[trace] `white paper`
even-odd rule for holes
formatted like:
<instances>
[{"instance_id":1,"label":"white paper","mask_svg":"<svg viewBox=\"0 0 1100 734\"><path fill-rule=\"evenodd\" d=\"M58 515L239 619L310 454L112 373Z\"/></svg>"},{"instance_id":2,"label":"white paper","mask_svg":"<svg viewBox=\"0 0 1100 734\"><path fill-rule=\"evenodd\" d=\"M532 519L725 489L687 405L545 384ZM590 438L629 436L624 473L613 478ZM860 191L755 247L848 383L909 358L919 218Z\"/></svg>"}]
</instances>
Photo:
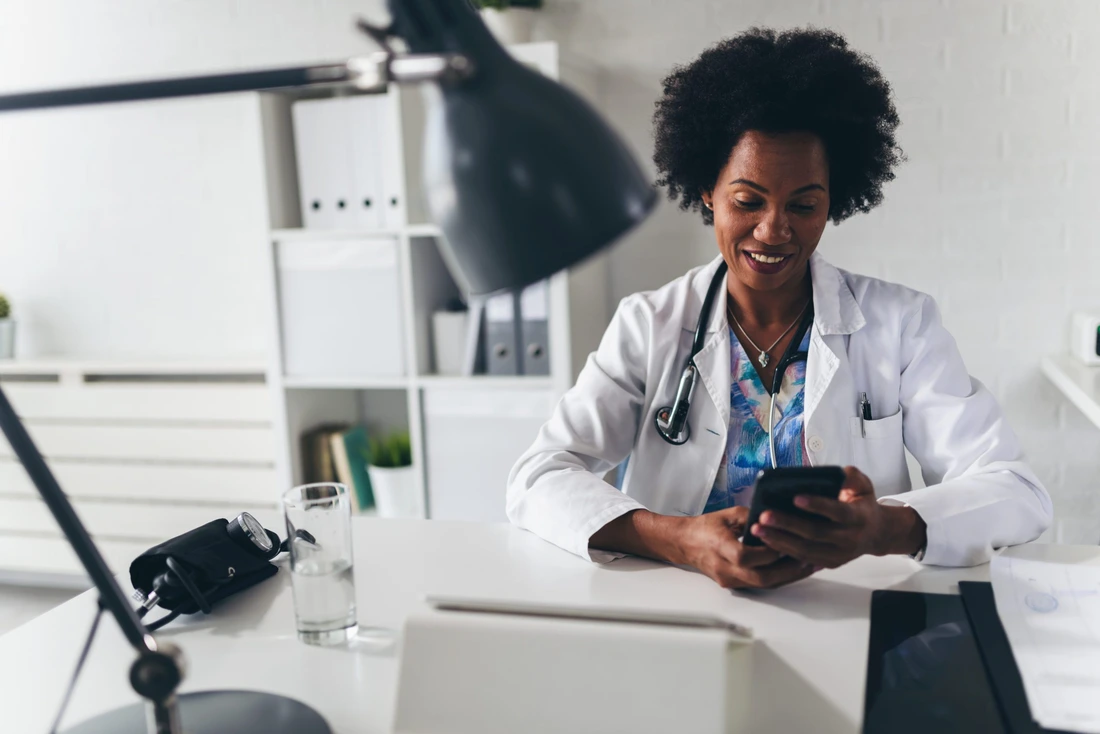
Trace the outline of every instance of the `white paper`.
<instances>
[{"instance_id":1,"label":"white paper","mask_svg":"<svg viewBox=\"0 0 1100 734\"><path fill-rule=\"evenodd\" d=\"M1100 734L1100 566L1084 562L1060 562L1005 553L994 558L991 565L991 577L998 614L1006 632L1023 681L1032 715L1043 728L1095 734Z\"/></svg>"}]
</instances>

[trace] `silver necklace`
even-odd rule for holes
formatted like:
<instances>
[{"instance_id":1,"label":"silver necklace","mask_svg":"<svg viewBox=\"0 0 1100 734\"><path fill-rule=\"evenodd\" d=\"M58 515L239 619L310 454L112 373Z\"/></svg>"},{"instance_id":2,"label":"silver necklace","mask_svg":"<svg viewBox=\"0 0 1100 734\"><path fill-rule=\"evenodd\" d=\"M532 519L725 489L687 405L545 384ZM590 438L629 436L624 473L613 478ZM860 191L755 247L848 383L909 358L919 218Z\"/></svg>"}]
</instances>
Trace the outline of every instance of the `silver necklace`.
<instances>
[{"instance_id":1,"label":"silver necklace","mask_svg":"<svg viewBox=\"0 0 1100 734\"><path fill-rule=\"evenodd\" d=\"M761 348L753 342L751 338L740 324L736 318L731 307L727 307L728 314L737 328L753 348L759 351L757 359L762 369L768 365L770 360L769 353L800 320L810 304L810 300L808 300L796 318L772 344L766 350Z\"/></svg>"}]
</instances>

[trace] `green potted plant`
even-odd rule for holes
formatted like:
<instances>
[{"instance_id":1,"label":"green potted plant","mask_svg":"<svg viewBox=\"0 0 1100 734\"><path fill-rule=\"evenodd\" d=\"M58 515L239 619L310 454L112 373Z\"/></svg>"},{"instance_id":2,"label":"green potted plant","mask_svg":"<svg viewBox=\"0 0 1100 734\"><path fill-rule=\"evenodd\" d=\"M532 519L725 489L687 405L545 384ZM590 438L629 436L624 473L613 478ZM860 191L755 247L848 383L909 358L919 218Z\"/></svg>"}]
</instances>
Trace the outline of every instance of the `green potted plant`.
<instances>
[{"instance_id":1,"label":"green potted plant","mask_svg":"<svg viewBox=\"0 0 1100 734\"><path fill-rule=\"evenodd\" d=\"M10 301L5 297L3 293L0 293L0 360L14 358L15 342L15 332L16 324L14 320L11 316L11 308Z\"/></svg>"},{"instance_id":2,"label":"green potted plant","mask_svg":"<svg viewBox=\"0 0 1100 734\"><path fill-rule=\"evenodd\" d=\"M415 469L412 465L411 441L408 431L397 431L381 437L372 436L369 441L367 467L378 515L386 518L405 517L421 518L425 515L423 500L416 481Z\"/></svg>"},{"instance_id":3,"label":"green potted plant","mask_svg":"<svg viewBox=\"0 0 1100 734\"><path fill-rule=\"evenodd\" d=\"M503 44L525 43L531 40L531 32L536 10L542 7L542 0L471 0L474 6L480 9L482 18L497 39Z\"/></svg>"}]
</instances>

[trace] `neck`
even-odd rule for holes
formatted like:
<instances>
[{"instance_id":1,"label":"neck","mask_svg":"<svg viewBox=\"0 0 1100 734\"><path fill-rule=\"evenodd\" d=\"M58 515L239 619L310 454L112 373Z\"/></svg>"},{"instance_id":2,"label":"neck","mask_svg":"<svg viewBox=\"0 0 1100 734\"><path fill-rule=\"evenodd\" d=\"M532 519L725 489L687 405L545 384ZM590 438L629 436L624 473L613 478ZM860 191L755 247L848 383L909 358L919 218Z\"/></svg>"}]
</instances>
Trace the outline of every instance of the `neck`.
<instances>
[{"instance_id":1,"label":"neck","mask_svg":"<svg viewBox=\"0 0 1100 734\"><path fill-rule=\"evenodd\" d=\"M807 264L802 276L794 279L780 288L769 291L760 291L749 288L730 272L727 277L727 286L729 294L729 306L740 323L752 327L771 328L779 326L785 327L798 318L812 296L812 286L809 267Z\"/></svg>"}]
</instances>

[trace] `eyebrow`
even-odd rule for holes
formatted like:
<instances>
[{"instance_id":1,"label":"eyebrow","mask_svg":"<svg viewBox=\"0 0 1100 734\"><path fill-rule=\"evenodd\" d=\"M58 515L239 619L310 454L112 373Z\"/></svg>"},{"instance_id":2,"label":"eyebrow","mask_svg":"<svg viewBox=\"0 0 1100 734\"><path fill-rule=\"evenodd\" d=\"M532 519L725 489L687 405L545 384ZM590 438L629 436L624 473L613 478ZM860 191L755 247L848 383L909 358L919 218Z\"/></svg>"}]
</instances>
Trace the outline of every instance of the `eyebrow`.
<instances>
[{"instance_id":1,"label":"eyebrow","mask_svg":"<svg viewBox=\"0 0 1100 734\"><path fill-rule=\"evenodd\" d=\"M769 193L768 189L753 181L741 177L730 182L729 185L743 184L760 192L765 194ZM796 190L791 195L797 195L814 189L825 191L825 187L817 183L811 183Z\"/></svg>"}]
</instances>

